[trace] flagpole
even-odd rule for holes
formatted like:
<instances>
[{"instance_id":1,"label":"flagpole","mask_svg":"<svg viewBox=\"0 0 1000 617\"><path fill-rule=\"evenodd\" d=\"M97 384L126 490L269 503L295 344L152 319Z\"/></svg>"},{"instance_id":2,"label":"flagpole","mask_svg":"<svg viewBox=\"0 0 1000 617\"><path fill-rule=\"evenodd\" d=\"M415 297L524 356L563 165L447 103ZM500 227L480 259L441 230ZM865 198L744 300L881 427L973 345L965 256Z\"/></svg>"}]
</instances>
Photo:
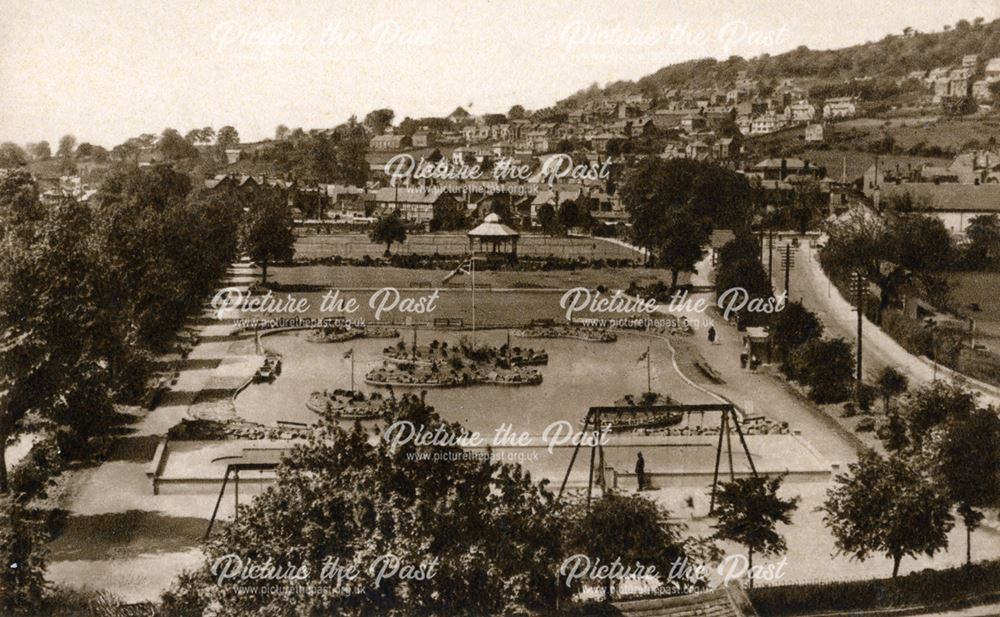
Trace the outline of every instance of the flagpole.
<instances>
[{"instance_id":1,"label":"flagpole","mask_svg":"<svg viewBox=\"0 0 1000 617\"><path fill-rule=\"evenodd\" d=\"M476 307L475 284L475 262L474 247L471 252L471 257L470 262L471 266L472 290L472 342L475 346L476 338L475 340L476 326Z\"/></svg>"},{"instance_id":2,"label":"flagpole","mask_svg":"<svg viewBox=\"0 0 1000 617\"><path fill-rule=\"evenodd\" d=\"M352 347L351 354L351 390L353 395L355 388L355 363L353 349Z\"/></svg>"},{"instance_id":3,"label":"flagpole","mask_svg":"<svg viewBox=\"0 0 1000 617\"><path fill-rule=\"evenodd\" d=\"M650 348L651 347L647 346L646 358L647 362L647 391L652 393L651 384L651 365Z\"/></svg>"}]
</instances>

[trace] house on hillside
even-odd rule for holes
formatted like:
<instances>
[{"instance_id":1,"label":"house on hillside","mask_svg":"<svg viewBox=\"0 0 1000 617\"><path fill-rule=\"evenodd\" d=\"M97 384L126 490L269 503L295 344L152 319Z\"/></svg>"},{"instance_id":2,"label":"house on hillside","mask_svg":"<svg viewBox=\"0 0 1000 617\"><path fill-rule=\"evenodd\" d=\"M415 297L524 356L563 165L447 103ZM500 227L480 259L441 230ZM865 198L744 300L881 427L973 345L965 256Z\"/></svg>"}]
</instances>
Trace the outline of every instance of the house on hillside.
<instances>
[{"instance_id":1,"label":"house on hillside","mask_svg":"<svg viewBox=\"0 0 1000 617\"><path fill-rule=\"evenodd\" d=\"M704 129L707 125L707 121L705 117L701 115L689 114L682 118L680 125L683 130L689 133Z\"/></svg>"},{"instance_id":2,"label":"house on hillside","mask_svg":"<svg viewBox=\"0 0 1000 617\"><path fill-rule=\"evenodd\" d=\"M938 80L948 77L951 71L951 67L937 67L927 72L925 79L925 83L930 87L934 87Z\"/></svg>"},{"instance_id":3,"label":"house on hillside","mask_svg":"<svg viewBox=\"0 0 1000 617\"><path fill-rule=\"evenodd\" d=\"M529 208L529 214L532 225L536 225L538 221L538 214L540 209L546 205L552 207L557 213L560 206L567 202L576 202L583 193L582 188L562 189L557 188L553 190L540 190L531 202Z\"/></svg>"},{"instance_id":4,"label":"house on hillside","mask_svg":"<svg viewBox=\"0 0 1000 617\"><path fill-rule=\"evenodd\" d=\"M798 176L810 176L816 178L822 177L822 168L811 164L809 161L796 158L769 158L754 165L746 172L748 177L756 176L764 180L774 180L783 181L793 175Z\"/></svg>"},{"instance_id":5,"label":"house on hillside","mask_svg":"<svg viewBox=\"0 0 1000 617\"><path fill-rule=\"evenodd\" d=\"M685 155L688 159L705 161L706 160L710 160L712 155L712 149L710 145L704 141L700 140L693 140L686 145L685 150Z\"/></svg>"},{"instance_id":6,"label":"house on hillside","mask_svg":"<svg viewBox=\"0 0 1000 617\"><path fill-rule=\"evenodd\" d=\"M853 117L856 113L856 103L857 101L855 97L837 97L828 99L824 102L823 113L824 118L834 118Z\"/></svg>"},{"instance_id":7,"label":"house on hillside","mask_svg":"<svg viewBox=\"0 0 1000 617\"><path fill-rule=\"evenodd\" d=\"M804 132L805 141L811 143L820 143L824 141L824 128L822 124L817 123L807 125Z\"/></svg>"},{"instance_id":8,"label":"house on hillside","mask_svg":"<svg viewBox=\"0 0 1000 617\"><path fill-rule=\"evenodd\" d=\"M988 102L992 101L993 97L992 91L990 89L990 83L985 80L977 80L972 85L971 92L971 96L979 102Z\"/></svg>"},{"instance_id":9,"label":"house on hillside","mask_svg":"<svg viewBox=\"0 0 1000 617\"><path fill-rule=\"evenodd\" d=\"M785 119L792 122L811 122L815 116L816 112L815 107L805 100L793 103L785 108Z\"/></svg>"},{"instance_id":10,"label":"house on hillside","mask_svg":"<svg viewBox=\"0 0 1000 617\"><path fill-rule=\"evenodd\" d=\"M471 143L488 140L491 136L491 128L484 124L475 124L464 127L462 133L467 143Z\"/></svg>"},{"instance_id":11,"label":"house on hillside","mask_svg":"<svg viewBox=\"0 0 1000 617\"><path fill-rule=\"evenodd\" d=\"M986 65L984 73L984 79L988 82L1000 81L1000 57L996 57L989 60Z\"/></svg>"},{"instance_id":12,"label":"house on hillside","mask_svg":"<svg viewBox=\"0 0 1000 617\"><path fill-rule=\"evenodd\" d=\"M420 148L431 147L435 145L434 134L429 131L418 131L412 135L411 142L413 147Z\"/></svg>"},{"instance_id":13,"label":"house on hillside","mask_svg":"<svg viewBox=\"0 0 1000 617\"><path fill-rule=\"evenodd\" d=\"M397 151L410 146L411 140L409 136L398 134L386 133L388 134L379 135L372 138L369 145L372 150L379 151Z\"/></svg>"},{"instance_id":14,"label":"house on hillside","mask_svg":"<svg viewBox=\"0 0 1000 617\"><path fill-rule=\"evenodd\" d=\"M715 160L719 160L724 161L730 159L735 159L739 157L741 153L741 145L742 139L735 139L731 137L717 139L712 145L712 154Z\"/></svg>"},{"instance_id":15,"label":"house on hillside","mask_svg":"<svg viewBox=\"0 0 1000 617\"><path fill-rule=\"evenodd\" d=\"M751 121L750 134L754 135L772 133L785 125L784 119L772 114L765 114L755 118Z\"/></svg>"}]
</instances>

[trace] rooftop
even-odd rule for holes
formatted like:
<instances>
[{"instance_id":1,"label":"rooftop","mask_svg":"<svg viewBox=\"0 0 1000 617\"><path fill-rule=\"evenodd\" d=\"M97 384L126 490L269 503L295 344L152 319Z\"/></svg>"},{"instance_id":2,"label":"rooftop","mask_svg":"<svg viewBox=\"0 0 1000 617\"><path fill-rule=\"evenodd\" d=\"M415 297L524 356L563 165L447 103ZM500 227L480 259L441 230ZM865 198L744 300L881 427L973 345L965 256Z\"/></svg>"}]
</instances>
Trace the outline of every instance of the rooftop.
<instances>
[{"instance_id":1,"label":"rooftop","mask_svg":"<svg viewBox=\"0 0 1000 617\"><path fill-rule=\"evenodd\" d=\"M493 238L518 237L519 233L500 222L499 216L495 213L491 213L485 217L483 223L468 232L468 237L482 237Z\"/></svg>"}]
</instances>

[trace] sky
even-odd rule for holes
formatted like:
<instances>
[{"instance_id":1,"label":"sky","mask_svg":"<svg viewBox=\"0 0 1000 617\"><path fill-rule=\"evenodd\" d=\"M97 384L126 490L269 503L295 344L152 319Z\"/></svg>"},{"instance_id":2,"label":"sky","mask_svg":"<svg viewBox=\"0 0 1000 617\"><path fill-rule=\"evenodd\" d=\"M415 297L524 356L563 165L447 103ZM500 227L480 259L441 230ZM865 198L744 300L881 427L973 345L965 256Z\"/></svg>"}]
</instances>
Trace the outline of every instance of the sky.
<instances>
[{"instance_id":1,"label":"sky","mask_svg":"<svg viewBox=\"0 0 1000 617\"><path fill-rule=\"evenodd\" d=\"M503 112L516 103L530 109L547 106L594 82L633 80L671 63L696 58L777 54L804 44L813 49L830 49L876 40L909 26L921 31L938 31L962 18L1000 18L999 0L841 0L833 4L806 0L568 0L315 1L250 2L203 0L0 0L0 141L49 141L54 147L61 135L72 132L77 139L110 147L138 134L232 124L246 142L272 136L277 125L323 129L382 106L394 109L397 118L447 114L460 104L474 113Z\"/></svg>"}]
</instances>

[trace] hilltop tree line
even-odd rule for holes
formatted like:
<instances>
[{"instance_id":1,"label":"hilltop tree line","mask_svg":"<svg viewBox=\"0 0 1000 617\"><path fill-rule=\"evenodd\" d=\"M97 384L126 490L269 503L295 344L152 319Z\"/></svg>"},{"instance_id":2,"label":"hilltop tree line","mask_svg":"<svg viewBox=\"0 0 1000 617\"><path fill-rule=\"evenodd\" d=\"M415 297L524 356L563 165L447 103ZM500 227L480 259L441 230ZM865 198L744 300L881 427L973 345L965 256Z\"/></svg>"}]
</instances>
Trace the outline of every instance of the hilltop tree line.
<instances>
[{"instance_id":1,"label":"hilltop tree line","mask_svg":"<svg viewBox=\"0 0 1000 617\"><path fill-rule=\"evenodd\" d=\"M595 83L562 101L558 105L576 105L585 101L637 93L656 99L664 89L691 87L710 87L735 82L740 71L746 71L748 77L763 82L763 95L767 96L781 78L812 78L834 82L852 81L856 78L881 77L901 77L912 71L959 64L964 55L978 54L981 60L1000 56L1000 19L985 23L981 17L972 21L960 20L953 25L947 23L940 32L920 33L911 28L876 41L834 50L810 50L806 45L778 55L765 54L749 59L736 56L720 61L711 58L699 59L670 65L636 81L619 81L607 84L603 89ZM844 94L884 94L878 88L863 93L845 85Z\"/></svg>"}]
</instances>

